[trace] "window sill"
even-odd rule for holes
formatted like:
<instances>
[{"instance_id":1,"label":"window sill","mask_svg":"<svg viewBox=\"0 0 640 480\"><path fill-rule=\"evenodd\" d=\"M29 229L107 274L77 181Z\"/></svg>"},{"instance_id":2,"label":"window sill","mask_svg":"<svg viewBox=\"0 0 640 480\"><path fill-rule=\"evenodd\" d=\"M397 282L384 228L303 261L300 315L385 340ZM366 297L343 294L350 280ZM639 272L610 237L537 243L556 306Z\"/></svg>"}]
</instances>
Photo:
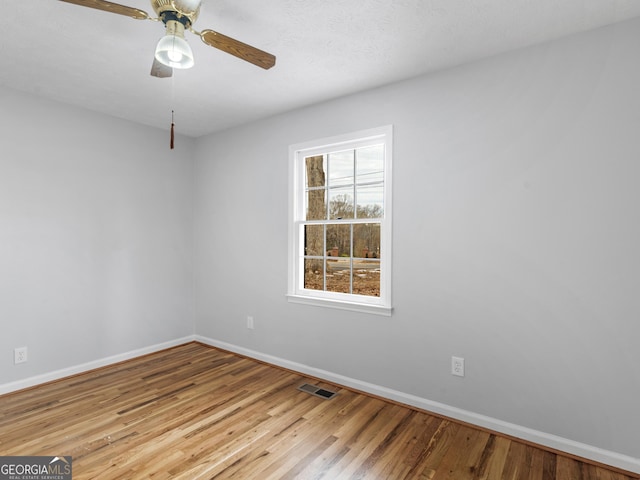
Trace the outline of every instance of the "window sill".
<instances>
[{"instance_id":1,"label":"window sill","mask_svg":"<svg viewBox=\"0 0 640 480\"><path fill-rule=\"evenodd\" d=\"M394 308L377 305L348 302L341 301L330 299L308 297L299 295L287 294L287 298L290 303L294 303L303 304L320 307L331 308L357 312L386 316L391 316Z\"/></svg>"}]
</instances>

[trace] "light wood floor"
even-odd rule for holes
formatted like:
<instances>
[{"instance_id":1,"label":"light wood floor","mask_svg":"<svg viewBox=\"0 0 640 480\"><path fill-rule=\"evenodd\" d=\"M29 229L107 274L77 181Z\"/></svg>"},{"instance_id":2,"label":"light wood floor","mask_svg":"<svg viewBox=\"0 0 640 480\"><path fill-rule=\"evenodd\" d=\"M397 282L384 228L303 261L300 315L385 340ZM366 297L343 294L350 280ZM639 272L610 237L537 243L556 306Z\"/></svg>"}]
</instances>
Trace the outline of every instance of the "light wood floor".
<instances>
[{"instance_id":1,"label":"light wood floor","mask_svg":"<svg viewBox=\"0 0 640 480\"><path fill-rule=\"evenodd\" d=\"M448 420L315 380L196 343L186 345L13 394L0 396L0 455L72 455L74 480L95 479L307 479L489 479L628 480L633 477L584 463ZM340 393L328 401L296 389L306 381Z\"/></svg>"}]
</instances>

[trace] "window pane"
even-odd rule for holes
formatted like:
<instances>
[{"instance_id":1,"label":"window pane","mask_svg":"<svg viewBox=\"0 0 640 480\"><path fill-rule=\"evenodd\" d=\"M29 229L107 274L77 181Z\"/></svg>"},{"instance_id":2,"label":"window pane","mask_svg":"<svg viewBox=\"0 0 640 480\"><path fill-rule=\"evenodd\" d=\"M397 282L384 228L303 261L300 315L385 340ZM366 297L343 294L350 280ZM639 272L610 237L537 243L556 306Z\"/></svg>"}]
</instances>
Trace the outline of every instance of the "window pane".
<instances>
[{"instance_id":1,"label":"window pane","mask_svg":"<svg viewBox=\"0 0 640 480\"><path fill-rule=\"evenodd\" d=\"M308 256L324 256L324 229L323 225L305 225L304 237L305 255Z\"/></svg>"},{"instance_id":2,"label":"window pane","mask_svg":"<svg viewBox=\"0 0 640 480\"><path fill-rule=\"evenodd\" d=\"M355 224L353 238L354 252L353 257L376 259L380 258L381 245L380 244L380 232L381 234L380 224L369 223L371 224Z\"/></svg>"},{"instance_id":3,"label":"window pane","mask_svg":"<svg viewBox=\"0 0 640 480\"><path fill-rule=\"evenodd\" d=\"M327 257L327 264L326 287L327 291L343 293L350 293L351 288L350 281L351 274L350 258L337 258Z\"/></svg>"},{"instance_id":4,"label":"window pane","mask_svg":"<svg viewBox=\"0 0 640 480\"><path fill-rule=\"evenodd\" d=\"M341 219L354 218L354 204L353 187L344 187L340 188L329 189L329 219Z\"/></svg>"},{"instance_id":5,"label":"window pane","mask_svg":"<svg viewBox=\"0 0 640 480\"><path fill-rule=\"evenodd\" d=\"M327 215L326 208L326 190L322 189L315 190L310 190L306 192L305 200L306 220L325 220Z\"/></svg>"},{"instance_id":6,"label":"window pane","mask_svg":"<svg viewBox=\"0 0 640 480\"><path fill-rule=\"evenodd\" d=\"M352 185L354 182L354 150L348 150L341 152L333 153L328 155L329 159L329 186L332 187L347 185Z\"/></svg>"},{"instance_id":7,"label":"window pane","mask_svg":"<svg viewBox=\"0 0 640 480\"><path fill-rule=\"evenodd\" d=\"M360 186L356 187L357 205L357 218L382 218L384 214L383 202L384 198L384 190L382 184L378 185L374 185Z\"/></svg>"},{"instance_id":8,"label":"window pane","mask_svg":"<svg viewBox=\"0 0 640 480\"><path fill-rule=\"evenodd\" d=\"M307 188L318 187L326 187L326 182L325 174L326 170L326 161L323 155L305 157L305 184Z\"/></svg>"},{"instance_id":9,"label":"window pane","mask_svg":"<svg viewBox=\"0 0 640 480\"><path fill-rule=\"evenodd\" d=\"M351 226L342 224L331 224L326 226L326 239L327 257L351 257Z\"/></svg>"},{"instance_id":10,"label":"window pane","mask_svg":"<svg viewBox=\"0 0 640 480\"><path fill-rule=\"evenodd\" d=\"M356 155L356 183L358 184L376 182L383 182L384 178L384 145L378 145L374 146L368 147L358 149Z\"/></svg>"},{"instance_id":11,"label":"window pane","mask_svg":"<svg viewBox=\"0 0 640 480\"><path fill-rule=\"evenodd\" d=\"M357 294L371 296L380 296L380 265L379 261L371 260L354 260L353 267L353 294Z\"/></svg>"},{"instance_id":12,"label":"window pane","mask_svg":"<svg viewBox=\"0 0 640 480\"><path fill-rule=\"evenodd\" d=\"M304 259L304 288L316 290L324 290L324 260L320 259Z\"/></svg>"}]
</instances>

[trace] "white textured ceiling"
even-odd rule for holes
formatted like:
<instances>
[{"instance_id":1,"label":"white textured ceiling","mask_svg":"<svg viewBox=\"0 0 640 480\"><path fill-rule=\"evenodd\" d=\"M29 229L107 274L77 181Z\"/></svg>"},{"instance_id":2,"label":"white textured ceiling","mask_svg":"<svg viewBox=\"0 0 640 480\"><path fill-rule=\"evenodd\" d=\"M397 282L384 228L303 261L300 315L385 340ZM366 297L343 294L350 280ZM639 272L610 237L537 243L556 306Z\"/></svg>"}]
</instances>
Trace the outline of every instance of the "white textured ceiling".
<instances>
[{"instance_id":1,"label":"white textured ceiling","mask_svg":"<svg viewBox=\"0 0 640 480\"><path fill-rule=\"evenodd\" d=\"M161 23L139 20L52 0L3 0L3 37L0 44L0 85L152 126L168 129L172 107L176 111L177 132L195 137L313 103L381 85L630 18L640 16L640 0L212 0L204 0L196 30L210 28L276 55L276 66L266 71L208 46L187 31L186 37L193 49L197 64L191 70L175 71L173 79L161 79L149 76L156 41L165 33ZM148 0L117 0L122 3L154 14Z\"/></svg>"}]
</instances>

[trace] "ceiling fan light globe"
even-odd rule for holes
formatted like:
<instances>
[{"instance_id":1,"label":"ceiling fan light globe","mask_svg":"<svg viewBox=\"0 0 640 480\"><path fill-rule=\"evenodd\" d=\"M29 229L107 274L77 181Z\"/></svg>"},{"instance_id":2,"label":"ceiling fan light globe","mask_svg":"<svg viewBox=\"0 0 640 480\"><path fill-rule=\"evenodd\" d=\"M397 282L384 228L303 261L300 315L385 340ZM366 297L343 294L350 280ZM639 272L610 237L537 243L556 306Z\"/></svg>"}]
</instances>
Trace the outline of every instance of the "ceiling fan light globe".
<instances>
[{"instance_id":1,"label":"ceiling fan light globe","mask_svg":"<svg viewBox=\"0 0 640 480\"><path fill-rule=\"evenodd\" d=\"M172 63L180 63L184 57L179 51L175 50L171 50L167 52L169 58Z\"/></svg>"},{"instance_id":2,"label":"ceiling fan light globe","mask_svg":"<svg viewBox=\"0 0 640 480\"><path fill-rule=\"evenodd\" d=\"M193 53L189 45L185 39L179 36L169 34L161 38L157 45L155 53L155 58L164 65L174 68L183 69L187 69L194 66L194 58Z\"/></svg>"}]
</instances>

